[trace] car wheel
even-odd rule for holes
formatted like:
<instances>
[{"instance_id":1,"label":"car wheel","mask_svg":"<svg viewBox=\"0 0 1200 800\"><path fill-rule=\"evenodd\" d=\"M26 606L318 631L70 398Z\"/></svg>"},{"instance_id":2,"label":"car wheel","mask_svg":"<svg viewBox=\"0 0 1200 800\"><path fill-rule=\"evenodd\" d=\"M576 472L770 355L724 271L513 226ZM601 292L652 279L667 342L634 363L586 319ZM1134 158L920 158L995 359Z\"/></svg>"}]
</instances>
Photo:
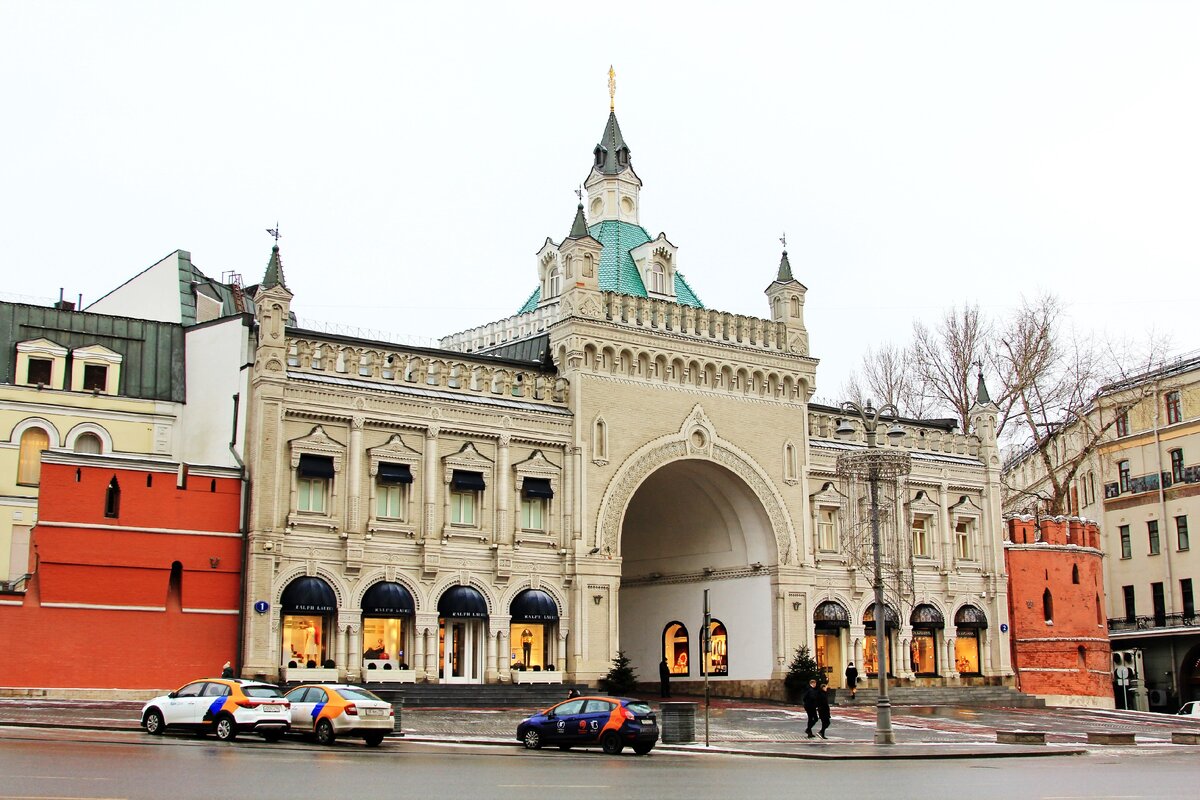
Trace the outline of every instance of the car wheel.
<instances>
[{"instance_id":1,"label":"car wheel","mask_svg":"<svg viewBox=\"0 0 1200 800\"><path fill-rule=\"evenodd\" d=\"M221 741L233 741L237 734L236 725L232 717L226 714L218 717L215 721L213 727L213 731L217 739Z\"/></svg>"},{"instance_id":2,"label":"car wheel","mask_svg":"<svg viewBox=\"0 0 1200 800\"><path fill-rule=\"evenodd\" d=\"M384 733L372 733L365 735L365 742L367 747L378 747L382 742L384 738Z\"/></svg>"},{"instance_id":3,"label":"car wheel","mask_svg":"<svg viewBox=\"0 0 1200 800\"><path fill-rule=\"evenodd\" d=\"M269 743L274 743L280 741L285 733L281 730L272 730L262 732L262 738Z\"/></svg>"},{"instance_id":4,"label":"car wheel","mask_svg":"<svg viewBox=\"0 0 1200 800\"><path fill-rule=\"evenodd\" d=\"M653 749L654 745L652 742L648 744L637 744L632 747L633 751L639 756L648 754Z\"/></svg>"},{"instance_id":5,"label":"car wheel","mask_svg":"<svg viewBox=\"0 0 1200 800\"><path fill-rule=\"evenodd\" d=\"M603 736L601 740L601 745L604 752L611 755L616 755L621 753L624 746L617 733L610 731Z\"/></svg>"},{"instance_id":6,"label":"car wheel","mask_svg":"<svg viewBox=\"0 0 1200 800\"><path fill-rule=\"evenodd\" d=\"M152 709L147 714L145 718L144 725L147 733L154 735L161 735L165 729L165 725L161 713L156 709Z\"/></svg>"},{"instance_id":7,"label":"car wheel","mask_svg":"<svg viewBox=\"0 0 1200 800\"><path fill-rule=\"evenodd\" d=\"M315 730L317 742L323 745L331 745L335 742L336 737L333 727L330 721L326 719L320 719L317 724Z\"/></svg>"},{"instance_id":8,"label":"car wheel","mask_svg":"<svg viewBox=\"0 0 1200 800\"><path fill-rule=\"evenodd\" d=\"M533 729L528 729L525 733L522 741L526 749L533 750L540 749L542 745L542 740L538 731Z\"/></svg>"}]
</instances>

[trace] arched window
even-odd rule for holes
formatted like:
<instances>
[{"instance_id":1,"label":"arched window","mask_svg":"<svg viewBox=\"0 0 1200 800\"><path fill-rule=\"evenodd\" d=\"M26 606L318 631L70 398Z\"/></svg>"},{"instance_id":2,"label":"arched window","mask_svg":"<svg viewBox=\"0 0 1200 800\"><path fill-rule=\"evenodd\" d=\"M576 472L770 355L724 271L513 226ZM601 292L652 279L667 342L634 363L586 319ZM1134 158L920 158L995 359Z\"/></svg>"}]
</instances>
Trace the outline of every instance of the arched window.
<instances>
[{"instance_id":1,"label":"arched window","mask_svg":"<svg viewBox=\"0 0 1200 800\"><path fill-rule=\"evenodd\" d=\"M608 447L607 426L604 418L597 418L594 424L592 448L593 459L600 460L607 460L608 456Z\"/></svg>"},{"instance_id":2,"label":"arched window","mask_svg":"<svg viewBox=\"0 0 1200 800\"><path fill-rule=\"evenodd\" d=\"M790 316L797 319L800 315L800 301L798 296L793 295L790 299Z\"/></svg>"},{"instance_id":3,"label":"arched window","mask_svg":"<svg viewBox=\"0 0 1200 800\"><path fill-rule=\"evenodd\" d=\"M181 561L176 561L172 563L168 584L166 603L167 610L174 611L180 611L182 608L182 589L183 569Z\"/></svg>"},{"instance_id":4,"label":"arched window","mask_svg":"<svg viewBox=\"0 0 1200 800\"><path fill-rule=\"evenodd\" d=\"M1078 565L1072 565L1072 584L1079 584L1080 582Z\"/></svg>"},{"instance_id":5,"label":"arched window","mask_svg":"<svg viewBox=\"0 0 1200 800\"><path fill-rule=\"evenodd\" d=\"M1043 602L1044 618L1047 624L1053 624L1053 599L1050 591L1047 587L1044 591L1042 600Z\"/></svg>"},{"instance_id":6,"label":"arched window","mask_svg":"<svg viewBox=\"0 0 1200 800\"><path fill-rule=\"evenodd\" d=\"M988 628L986 616L977 606L965 605L956 612L954 620L955 626L955 668L961 674L975 675L981 674L980 651L980 631Z\"/></svg>"},{"instance_id":7,"label":"arched window","mask_svg":"<svg viewBox=\"0 0 1200 800\"><path fill-rule=\"evenodd\" d=\"M105 517L114 518L119 517L120 503L120 487L117 478L114 476L107 487L105 501Z\"/></svg>"},{"instance_id":8,"label":"arched window","mask_svg":"<svg viewBox=\"0 0 1200 800\"><path fill-rule=\"evenodd\" d=\"M798 479L798 460L796 447L789 441L784 444L784 481L793 481Z\"/></svg>"},{"instance_id":9,"label":"arched window","mask_svg":"<svg viewBox=\"0 0 1200 800\"><path fill-rule=\"evenodd\" d=\"M38 427L31 427L22 433L20 441L19 462L17 480L17 484L37 486L40 482L40 459L41 453L49 448L49 435L47 431Z\"/></svg>"},{"instance_id":10,"label":"arched window","mask_svg":"<svg viewBox=\"0 0 1200 800\"><path fill-rule=\"evenodd\" d=\"M702 663L708 675L719 676L728 675L728 637L726 629L723 623L716 619L712 619L709 626L708 639L708 650Z\"/></svg>"},{"instance_id":11,"label":"arched window","mask_svg":"<svg viewBox=\"0 0 1200 800\"><path fill-rule=\"evenodd\" d=\"M76 439L73 447L75 453L88 454L102 454L102 442L99 436L93 433L82 433Z\"/></svg>"},{"instance_id":12,"label":"arched window","mask_svg":"<svg viewBox=\"0 0 1200 800\"><path fill-rule=\"evenodd\" d=\"M647 288L650 293L661 294L665 293L665 271L661 263L655 262L649 268L647 272L648 282Z\"/></svg>"},{"instance_id":13,"label":"arched window","mask_svg":"<svg viewBox=\"0 0 1200 800\"><path fill-rule=\"evenodd\" d=\"M939 635L945 624L943 616L937 608L928 604L922 604L915 607L910 617L913 635L910 648L910 670L918 675L938 675L938 662L937 655Z\"/></svg>"},{"instance_id":14,"label":"arched window","mask_svg":"<svg viewBox=\"0 0 1200 800\"><path fill-rule=\"evenodd\" d=\"M686 626L677 621L673 621L664 628L663 637L663 655L673 676L690 676L689 659L689 635Z\"/></svg>"},{"instance_id":15,"label":"arched window","mask_svg":"<svg viewBox=\"0 0 1200 800\"><path fill-rule=\"evenodd\" d=\"M562 274L558 267L554 267L549 272L547 278L547 297L556 297L562 292Z\"/></svg>"}]
</instances>

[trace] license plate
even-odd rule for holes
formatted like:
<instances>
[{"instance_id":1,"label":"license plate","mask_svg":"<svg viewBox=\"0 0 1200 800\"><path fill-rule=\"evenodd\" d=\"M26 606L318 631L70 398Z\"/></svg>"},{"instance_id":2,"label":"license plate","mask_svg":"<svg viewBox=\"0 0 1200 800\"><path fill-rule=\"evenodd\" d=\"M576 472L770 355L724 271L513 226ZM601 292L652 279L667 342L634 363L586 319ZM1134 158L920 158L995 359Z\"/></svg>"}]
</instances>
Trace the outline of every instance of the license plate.
<instances>
[{"instance_id":1,"label":"license plate","mask_svg":"<svg viewBox=\"0 0 1200 800\"><path fill-rule=\"evenodd\" d=\"M368 708L364 710L366 716L382 716L386 715L386 709Z\"/></svg>"},{"instance_id":2,"label":"license plate","mask_svg":"<svg viewBox=\"0 0 1200 800\"><path fill-rule=\"evenodd\" d=\"M265 712L270 712L277 713L281 710L280 706L276 705L265 705L262 707Z\"/></svg>"},{"instance_id":3,"label":"license plate","mask_svg":"<svg viewBox=\"0 0 1200 800\"><path fill-rule=\"evenodd\" d=\"M638 721L644 725L648 725L652 726L655 725L655 720L648 718L643 718Z\"/></svg>"}]
</instances>

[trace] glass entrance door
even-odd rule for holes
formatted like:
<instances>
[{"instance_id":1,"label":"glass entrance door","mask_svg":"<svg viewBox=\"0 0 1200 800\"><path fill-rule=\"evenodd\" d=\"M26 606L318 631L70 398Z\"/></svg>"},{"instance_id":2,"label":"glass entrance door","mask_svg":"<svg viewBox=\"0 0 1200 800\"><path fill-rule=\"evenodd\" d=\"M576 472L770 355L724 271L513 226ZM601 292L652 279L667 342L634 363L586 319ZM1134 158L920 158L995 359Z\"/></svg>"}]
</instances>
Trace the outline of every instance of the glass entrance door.
<instances>
[{"instance_id":1,"label":"glass entrance door","mask_svg":"<svg viewBox=\"0 0 1200 800\"><path fill-rule=\"evenodd\" d=\"M440 669L442 683L481 683L483 652L482 622L477 620L451 618L440 621Z\"/></svg>"}]
</instances>

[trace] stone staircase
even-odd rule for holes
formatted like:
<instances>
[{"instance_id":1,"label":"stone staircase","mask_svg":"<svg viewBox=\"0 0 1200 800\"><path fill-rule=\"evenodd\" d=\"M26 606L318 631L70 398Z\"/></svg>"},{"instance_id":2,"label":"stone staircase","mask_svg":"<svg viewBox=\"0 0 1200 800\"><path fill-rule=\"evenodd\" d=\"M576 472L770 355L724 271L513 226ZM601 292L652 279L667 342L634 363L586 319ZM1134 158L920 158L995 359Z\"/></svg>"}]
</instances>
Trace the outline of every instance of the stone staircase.
<instances>
[{"instance_id":1,"label":"stone staircase","mask_svg":"<svg viewBox=\"0 0 1200 800\"><path fill-rule=\"evenodd\" d=\"M1045 708L1044 699L1022 693L1008 686L956 686L952 687L889 687L889 697L893 706L923 706L946 705L986 706L1017 708ZM874 706L878 696L876 687L859 687L856 698L851 698L848 689L836 690L835 703L841 706Z\"/></svg>"},{"instance_id":2,"label":"stone staircase","mask_svg":"<svg viewBox=\"0 0 1200 800\"><path fill-rule=\"evenodd\" d=\"M407 708L426 707L454 708L477 707L487 707L529 709L543 709L567 698L568 693L573 686L569 684L485 684L481 685L424 683L420 684L395 684L391 685L367 684L368 688L382 699ZM596 693L583 684L573 685L583 694Z\"/></svg>"}]
</instances>

